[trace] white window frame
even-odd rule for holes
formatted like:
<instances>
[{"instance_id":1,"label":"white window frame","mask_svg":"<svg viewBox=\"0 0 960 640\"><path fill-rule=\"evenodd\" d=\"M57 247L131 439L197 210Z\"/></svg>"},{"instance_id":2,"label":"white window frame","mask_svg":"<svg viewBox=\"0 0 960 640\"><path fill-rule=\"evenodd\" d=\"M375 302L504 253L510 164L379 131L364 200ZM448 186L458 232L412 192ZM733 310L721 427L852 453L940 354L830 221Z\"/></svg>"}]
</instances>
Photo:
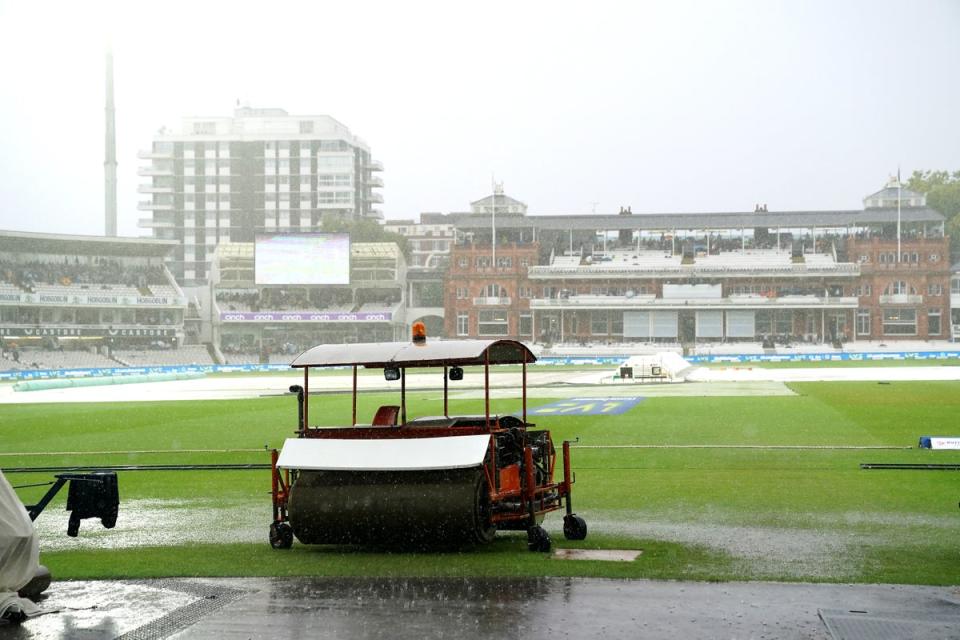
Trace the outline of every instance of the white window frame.
<instances>
[{"instance_id":1,"label":"white window frame","mask_svg":"<svg viewBox=\"0 0 960 640\"><path fill-rule=\"evenodd\" d=\"M943 312L939 309L927 309L927 327L928 329L927 334L931 336L940 336L943 332ZM934 317L936 317L938 325L938 331L934 332L930 330L930 320Z\"/></svg>"}]
</instances>

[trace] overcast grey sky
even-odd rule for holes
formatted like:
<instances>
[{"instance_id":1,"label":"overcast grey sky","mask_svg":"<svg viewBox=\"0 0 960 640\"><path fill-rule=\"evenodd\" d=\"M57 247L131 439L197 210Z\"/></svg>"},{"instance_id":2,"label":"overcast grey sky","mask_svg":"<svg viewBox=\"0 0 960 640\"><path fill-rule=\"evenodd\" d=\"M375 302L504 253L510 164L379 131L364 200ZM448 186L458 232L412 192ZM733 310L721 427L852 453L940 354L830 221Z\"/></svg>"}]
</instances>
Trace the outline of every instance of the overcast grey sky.
<instances>
[{"instance_id":1,"label":"overcast grey sky","mask_svg":"<svg viewBox=\"0 0 960 640\"><path fill-rule=\"evenodd\" d=\"M276 106L295 114L330 114L364 139L384 165L383 210L388 218L414 217L420 212L461 210L490 191L491 173L537 214L610 212L629 204L635 212L751 210L755 202L767 202L770 210L853 208L901 165L905 176L915 168L960 169L960 1L899 2L473 2L117 2L112 10L97 2L0 2L0 122L3 152L0 161L0 229L103 233L104 50L111 22L115 67L119 174L119 234L141 236L136 152L147 147L160 125L177 126L183 115L230 115L238 98L255 106Z\"/></svg>"}]
</instances>

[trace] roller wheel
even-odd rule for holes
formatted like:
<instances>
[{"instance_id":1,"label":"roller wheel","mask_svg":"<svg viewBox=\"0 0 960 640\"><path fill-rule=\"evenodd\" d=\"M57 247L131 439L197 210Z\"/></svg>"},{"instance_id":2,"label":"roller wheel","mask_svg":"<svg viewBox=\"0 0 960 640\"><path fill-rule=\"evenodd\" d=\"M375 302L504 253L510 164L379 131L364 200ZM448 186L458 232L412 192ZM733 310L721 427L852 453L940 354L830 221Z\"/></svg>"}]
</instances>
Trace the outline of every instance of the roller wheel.
<instances>
[{"instance_id":1,"label":"roller wheel","mask_svg":"<svg viewBox=\"0 0 960 640\"><path fill-rule=\"evenodd\" d=\"M527 530L528 538L528 550L534 552L549 552L551 548L551 540L547 532L539 524L531 527Z\"/></svg>"},{"instance_id":2,"label":"roller wheel","mask_svg":"<svg viewBox=\"0 0 960 640\"><path fill-rule=\"evenodd\" d=\"M583 518L574 514L564 516L564 522L563 531L564 535L567 540L584 540L587 535L587 524Z\"/></svg>"},{"instance_id":3,"label":"roller wheel","mask_svg":"<svg viewBox=\"0 0 960 640\"><path fill-rule=\"evenodd\" d=\"M287 549L291 548L293 541L293 531L289 524L282 522L275 522L270 525L269 534L269 539L271 547L275 549Z\"/></svg>"}]
</instances>

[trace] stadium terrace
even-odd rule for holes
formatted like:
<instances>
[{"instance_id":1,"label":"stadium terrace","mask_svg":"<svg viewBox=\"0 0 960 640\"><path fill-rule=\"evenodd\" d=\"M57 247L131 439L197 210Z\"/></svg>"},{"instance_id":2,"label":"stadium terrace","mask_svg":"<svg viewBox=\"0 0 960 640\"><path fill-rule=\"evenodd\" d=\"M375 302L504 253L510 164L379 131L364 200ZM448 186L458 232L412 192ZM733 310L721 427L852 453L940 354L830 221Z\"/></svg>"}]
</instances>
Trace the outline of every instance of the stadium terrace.
<instances>
[{"instance_id":1,"label":"stadium terrace","mask_svg":"<svg viewBox=\"0 0 960 640\"><path fill-rule=\"evenodd\" d=\"M853 342L946 341L960 336L960 265L951 269L943 215L927 206L922 195L902 189L899 216L894 189L889 186L865 198L863 210L775 212L758 205L754 212L637 214L626 208L613 215L528 216L526 205L497 189L462 213L423 213L419 221L390 221L386 229L408 237L408 255L395 244L353 242L344 234L317 234L315 229L259 229L255 242L222 242L215 248L208 282L189 286L177 281L169 267L177 241L0 231L0 337L3 369L139 366L150 364L284 364L314 344L401 340L415 321L424 321L431 336L454 338L510 338L550 347L605 345L627 352L646 345L695 353L698 348L739 342L770 348L807 344L840 351Z\"/></svg>"}]
</instances>

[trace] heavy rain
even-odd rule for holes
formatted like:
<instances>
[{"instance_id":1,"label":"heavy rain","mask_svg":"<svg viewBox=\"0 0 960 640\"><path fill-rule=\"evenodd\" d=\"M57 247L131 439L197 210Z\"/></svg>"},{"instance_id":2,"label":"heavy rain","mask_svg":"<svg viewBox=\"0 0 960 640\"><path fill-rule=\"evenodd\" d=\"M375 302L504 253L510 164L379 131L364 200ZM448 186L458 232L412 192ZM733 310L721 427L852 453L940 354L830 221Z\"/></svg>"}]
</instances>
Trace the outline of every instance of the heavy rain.
<instances>
[{"instance_id":1,"label":"heavy rain","mask_svg":"<svg viewBox=\"0 0 960 640\"><path fill-rule=\"evenodd\" d=\"M0 0L0 53L4 56L0 190L0 638L638 638L960 638L960 129L956 125L959 6L956 2L637 2L339 3L166 2L18 3Z\"/></svg>"}]
</instances>

